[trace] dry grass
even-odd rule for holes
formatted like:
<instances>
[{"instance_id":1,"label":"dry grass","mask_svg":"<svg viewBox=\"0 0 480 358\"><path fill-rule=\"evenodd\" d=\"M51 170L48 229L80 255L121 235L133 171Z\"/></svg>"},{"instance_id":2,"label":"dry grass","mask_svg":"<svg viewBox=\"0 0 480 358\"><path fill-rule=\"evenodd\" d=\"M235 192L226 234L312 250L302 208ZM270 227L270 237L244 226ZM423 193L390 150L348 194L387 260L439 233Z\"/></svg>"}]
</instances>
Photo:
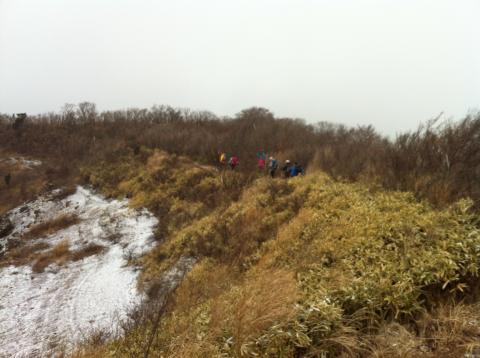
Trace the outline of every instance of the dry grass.
<instances>
[{"instance_id":1,"label":"dry grass","mask_svg":"<svg viewBox=\"0 0 480 358\"><path fill-rule=\"evenodd\" d=\"M194 357L239 356L249 350L255 336L272 325L291 319L296 313L295 302L298 298L297 286L292 273L285 270L273 270L258 272L251 272L245 277L233 267L215 264L213 260L205 259L189 273L170 299L151 346L151 357ZM146 336L153 330L152 321L144 322L140 325L135 325L127 332L127 336L113 343L110 347L119 357L144 356ZM224 348L219 349L219 342L225 342Z\"/></svg>"},{"instance_id":2,"label":"dry grass","mask_svg":"<svg viewBox=\"0 0 480 358\"><path fill-rule=\"evenodd\" d=\"M42 241L36 242L30 245L21 245L8 251L6 255L0 260L0 267L11 265L19 266L23 265L28 264L34 261L38 255L38 253L47 249L51 246L50 245Z\"/></svg>"},{"instance_id":3,"label":"dry grass","mask_svg":"<svg viewBox=\"0 0 480 358\"><path fill-rule=\"evenodd\" d=\"M105 247L94 243L90 243L85 247L71 253L70 258L73 261L78 261L90 256L99 254L100 253L105 249Z\"/></svg>"},{"instance_id":4,"label":"dry grass","mask_svg":"<svg viewBox=\"0 0 480 358\"><path fill-rule=\"evenodd\" d=\"M478 304L470 305L449 303L442 305L430 312L426 312L411 325L403 325L393 322L384 324L375 335L362 337L365 343L370 345L370 354L374 357L396 357L400 358L407 357L429 357L434 358L439 357L452 358L461 357L468 353L480 354L480 317Z\"/></svg>"},{"instance_id":5,"label":"dry grass","mask_svg":"<svg viewBox=\"0 0 480 358\"><path fill-rule=\"evenodd\" d=\"M67 353L67 349L64 347L59 347L52 352L52 356L59 358L100 358L109 357L113 355L109 352L107 344L108 340L111 338L111 334L107 333L102 330L95 330L87 337L82 339L82 341L76 346L79 347L71 352Z\"/></svg>"},{"instance_id":6,"label":"dry grass","mask_svg":"<svg viewBox=\"0 0 480 358\"><path fill-rule=\"evenodd\" d=\"M425 340L435 353L439 355L447 356L456 350L463 351L470 351L474 350L478 353L480 346L480 307L478 304L470 305L461 304L443 304L430 313L426 312L417 323L419 330L419 338Z\"/></svg>"},{"instance_id":7,"label":"dry grass","mask_svg":"<svg viewBox=\"0 0 480 358\"><path fill-rule=\"evenodd\" d=\"M68 240L64 240L51 249L47 251L40 254L36 259L36 260L32 266L32 271L36 273L43 272L50 264L55 263L60 266L67 262L70 252L70 246Z\"/></svg>"},{"instance_id":8,"label":"dry grass","mask_svg":"<svg viewBox=\"0 0 480 358\"><path fill-rule=\"evenodd\" d=\"M239 274L234 267L225 265L213 265L211 261L206 260L195 266L190 273L186 276L177 289L173 297L175 304L180 310L189 312L207 300L216 298L223 293L230 287L237 282Z\"/></svg>"},{"instance_id":9,"label":"dry grass","mask_svg":"<svg viewBox=\"0 0 480 358\"><path fill-rule=\"evenodd\" d=\"M17 156L9 152L2 151L0 147L0 215L2 215L26 201L34 199L44 190L47 181L40 166L33 169L29 169L16 164L12 164L8 161L8 158ZM7 186L4 177L10 173L10 182Z\"/></svg>"},{"instance_id":10,"label":"dry grass","mask_svg":"<svg viewBox=\"0 0 480 358\"><path fill-rule=\"evenodd\" d=\"M31 228L24 234L23 239L27 240L31 240L36 239L50 235L74 225L78 224L80 220L77 215L73 214L64 214L60 216L53 219L36 225Z\"/></svg>"},{"instance_id":11,"label":"dry grass","mask_svg":"<svg viewBox=\"0 0 480 358\"><path fill-rule=\"evenodd\" d=\"M227 339L231 338L233 342L232 350L236 356L243 356L248 350L247 344L264 330L276 323L287 321L295 315L294 303L298 297L296 282L292 273L284 270L271 270L256 273L246 279L240 287L234 289L226 295L218 298L212 304L211 322L210 326L212 334L218 337L227 334Z\"/></svg>"},{"instance_id":12,"label":"dry grass","mask_svg":"<svg viewBox=\"0 0 480 358\"><path fill-rule=\"evenodd\" d=\"M90 256L100 254L106 247L92 243L81 249L71 252L68 240L64 240L50 250L41 253L32 257L35 261L32 266L32 271L38 273L43 272L46 267L53 263L61 266L70 261L78 261Z\"/></svg>"},{"instance_id":13,"label":"dry grass","mask_svg":"<svg viewBox=\"0 0 480 358\"><path fill-rule=\"evenodd\" d=\"M54 200L58 200L59 201L64 199L71 195L73 195L77 190L77 186L72 182L73 183L68 183L62 187L59 193L54 196Z\"/></svg>"},{"instance_id":14,"label":"dry grass","mask_svg":"<svg viewBox=\"0 0 480 358\"><path fill-rule=\"evenodd\" d=\"M54 262L60 265L70 260L75 261L80 260L86 257L100 253L103 249L103 247L92 243L82 249L72 252L69 249L68 240L63 241L49 251L50 245L42 239L59 231L67 228L78 223L80 219L75 214L65 214L48 221L34 226L19 239L15 241L17 246L10 249L0 260L0 266L14 265L16 266L32 264L32 268L34 272L41 272L49 265Z\"/></svg>"},{"instance_id":15,"label":"dry grass","mask_svg":"<svg viewBox=\"0 0 480 358\"><path fill-rule=\"evenodd\" d=\"M81 348L78 350L70 354L60 354L59 357L64 358L62 357L69 358L99 358L112 357L112 353L105 347L95 347L85 346L85 348Z\"/></svg>"}]
</instances>

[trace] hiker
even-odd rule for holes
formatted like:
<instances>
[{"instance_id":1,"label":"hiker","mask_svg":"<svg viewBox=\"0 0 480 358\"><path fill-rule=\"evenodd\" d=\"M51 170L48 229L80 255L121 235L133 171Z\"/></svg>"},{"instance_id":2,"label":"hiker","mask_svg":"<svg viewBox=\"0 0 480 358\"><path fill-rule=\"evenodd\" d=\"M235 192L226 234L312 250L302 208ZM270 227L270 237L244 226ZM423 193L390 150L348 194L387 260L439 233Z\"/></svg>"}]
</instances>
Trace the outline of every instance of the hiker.
<instances>
[{"instance_id":1,"label":"hiker","mask_svg":"<svg viewBox=\"0 0 480 358\"><path fill-rule=\"evenodd\" d=\"M285 162L285 164L282 168L283 174L284 172L284 177L287 178L290 176L290 166L291 168L290 160L287 159Z\"/></svg>"},{"instance_id":2,"label":"hiker","mask_svg":"<svg viewBox=\"0 0 480 358\"><path fill-rule=\"evenodd\" d=\"M261 152L257 152L258 166L258 167L260 170L264 170L266 166L266 155L265 151L259 151Z\"/></svg>"},{"instance_id":3,"label":"hiker","mask_svg":"<svg viewBox=\"0 0 480 358\"><path fill-rule=\"evenodd\" d=\"M269 163L268 167L270 175L273 179L275 176L276 171L278 168L278 164L277 160L273 157L270 157L269 159Z\"/></svg>"},{"instance_id":4,"label":"hiker","mask_svg":"<svg viewBox=\"0 0 480 358\"><path fill-rule=\"evenodd\" d=\"M291 177L295 177L299 174L298 167L298 163L296 162L289 168L290 176Z\"/></svg>"},{"instance_id":5,"label":"hiker","mask_svg":"<svg viewBox=\"0 0 480 358\"><path fill-rule=\"evenodd\" d=\"M299 175L299 174L304 175L305 175L305 172L302 166L296 162L291 166L289 170L290 170L290 177L295 177Z\"/></svg>"},{"instance_id":6,"label":"hiker","mask_svg":"<svg viewBox=\"0 0 480 358\"><path fill-rule=\"evenodd\" d=\"M226 153L222 152L221 152L219 156L219 161L222 166L225 166L227 161L226 158Z\"/></svg>"},{"instance_id":7,"label":"hiker","mask_svg":"<svg viewBox=\"0 0 480 358\"><path fill-rule=\"evenodd\" d=\"M239 163L237 156L233 155L232 156L229 161L229 162L230 167L233 171Z\"/></svg>"},{"instance_id":8,"label":"hiker","mask_svg":"<svg viewBox=\"0 0 480 358\"><path fill-rule=\"evenodd\" d=\"M301 165L297 163L297 168L298 174L302 175L303 177L305 174L305 170L302 165Z\"/></svg>"},{"instance_id":9,"label":"hiker","mask_svg":"<svg viewBox=\"0 0 480 358\"><path fill-rule=\"evenodd\" d=\"M4 176L4 180L7 187L8 185L9 187L11 179L11 175L9 172L8 174Z\"/></svg>"}]
</instances>

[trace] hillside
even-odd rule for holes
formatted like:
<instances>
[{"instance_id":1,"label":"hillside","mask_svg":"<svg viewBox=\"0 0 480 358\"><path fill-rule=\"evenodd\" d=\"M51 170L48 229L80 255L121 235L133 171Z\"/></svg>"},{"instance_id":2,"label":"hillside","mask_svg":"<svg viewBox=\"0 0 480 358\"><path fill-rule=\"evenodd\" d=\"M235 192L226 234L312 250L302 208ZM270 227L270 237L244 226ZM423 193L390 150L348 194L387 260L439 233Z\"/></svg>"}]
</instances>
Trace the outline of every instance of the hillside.
<instances>
[{"instance_id":1,"label":"hillside","mask_svg":"<svg viewBox=\"0 0 480 358\"><path fill-rule=\"evenodd\" d=\"M380 1L247 0L237 1L120 1L0 0L0 358L480 358L480 51L479 0Z\"/></svg>"},{"instance_id":2,"label":"hillside","mask_svg":"<svg viewBox=\"0 0 480 358\"><path fill-rule=\"evenodd\" d=\"M83 352L79 356L136 356L149 352L151 356L273 356L407 356L456 357L479 346L480 324L476 303L480 254L479 216L470 211L472 201L462 200L440 210L406 192L389 191L373 185L335 181L320 171L289 180L260 177L253 179L239 172L219 172L212 167L198 165L184 157L171 156L159 151L142 150L141 161L133 155L85 169L82 174L109 196L130 197L133 206L146 207L161 218L163 229L157 233L160 244L144 257L140 285L150 293L151 301L123 337ZM195 257L197 263L172 296L160 307L154 304L158 287L156 280L181 257Z\"/></svg>"},{"instance_id":3,"label":"hillside","mask_svg":"<svg viewBox=\"0 0 480 358\"><path fill-rule=\"evenodd\" d=\"M169 107L97 113L94 105L82 103L83 110L37 116L18 121L0 115L0 222L5 228L0 234L0 268L5 271L3 302L14 302L3 313L12 328L23 319L21 305L42 306L42 302L51 302L49 294L83 292L83 299L57 300L75 308L84 323L91 327L96 320L78 302L97 302L89 295L99 291L97 310L104 316L98 323L107 322L118 291L127 291L137 304L126 313L127 294L117 304L123 310L115 322L99 325L84 335L84 326L68 315L68 329L45 318L36 327L21 321L37 334L29 348L44 346L60 355L79 357L246 357L253 356L290 357L480 357L479 270L480 265L479 114L456 123L430 124L391 140L376 133L372 127L349 128L323 123L312 125L290 118L276 118L264 108L242 110L235 118L218 118L210 113L175 110ZM301 162L308 174L287 180L278 176L273 179L257 168L255 153L262 150L274 154L282 164L287 158ZM219 151L238 155L241 163L236 170L227 170L218 164ZM129 250L137 233L149 238L135 256ZM91 207L70 206L80 194L95 199ZM79 282L89 289L69 290L60 276ZM16 333L10 330L0 333L11 341L9 354L16 350ZM138 218L144 215L155 218L145 233ZM112 282L108 282L108 257L116 257ZM42 328L57 344L41 341ZM124 287L113 282L119 277L127 277ZM42 211L34 208L46 199L49 204ZM102 268L102 278L95 277L95 268ZM60 323L64 315L48 314ZM60 342L71 337L81 337L80 341ZM36 317L43 310L34 310L27 317ZM79 327L83 334L68 333ZM53 286L35 284L44 280Z\"/></svg>"}]
</instances>

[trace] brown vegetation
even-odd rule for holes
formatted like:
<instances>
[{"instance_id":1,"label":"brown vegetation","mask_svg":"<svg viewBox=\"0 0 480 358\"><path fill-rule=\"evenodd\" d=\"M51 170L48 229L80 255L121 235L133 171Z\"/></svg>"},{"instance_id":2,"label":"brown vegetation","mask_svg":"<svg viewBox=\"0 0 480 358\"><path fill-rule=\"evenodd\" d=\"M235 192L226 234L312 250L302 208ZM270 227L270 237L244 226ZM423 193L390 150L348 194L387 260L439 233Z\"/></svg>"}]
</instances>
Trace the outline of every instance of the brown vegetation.
<instances>
[{"instance_id":1,"label":"brown vegetation","mask_svg":"<svg viewBox=\"0 0 480 358\"><path fill-rule=\"evenodd\" d=\"M29 264L33 262L36 272L40 272L53 261L58 261L55 257L65 256L65 250L70 251L66 241L49 251L44 251L51 246L42 239L59 231L67 228L78 223L80 219L75 214L64 214L50 220L33 226L20 238L14 238L12 246L4 255L0 261L0 266L13 265L17 266ZM92 244L78 252L72 253L72 260L77 260L90 255L95 254L101 251L96 245Z\"/></svg>"},{"instance_id":2,"label":"brown vegetation","mask_svg":"<svg viewBox=\"0 0 480 358\"><path fill-rule=\"evenodd\" d=\"M86 246L76 251L72 252L70 256L72 261L78 261L83 259L84 258L101 253L101 252L106 248L102 246L94 243L91 243Z\"/></svg>"},{"instance_id":3,"label":"brown vegetation","mask_svg":"<svg viewBox=\"0 0 480 358\"><path fill-rule=\"evenodd\" d=\"M35 261L39 253L47 249L51 246L50 245L42 241L36 242L30 245L23 245L21 244L17 247L11 249L7 253L0 261L0 267L9 265L13 265L18 266L28 264Z\"/></svg>"},{"instance_id":4,"label":"brown vegetation","mask_svg":"<svg viewBox=\"0 0 480 358\"><path fill-rule=\"evenodd\" d=\"M21 166L15 163L10 162L9 158L14 157L12 153L4 151L0 147L0 215L4 215L3 214L24 202L35 198L45 189L46 181L41 168L30 169ZM4 176L9 176L8 186Z\"/></svg>"},{"instance_id":5,"label":"brown vegetation","mask_svg":"<svg viewBox=\"0 0 480 358\"><path fill-rule=\"evenodd\" d=\"M15 151L15 145L12 150L4 150L4 143L0 141L0 216L27 201L36 199L39 195L51 190L50 189L63 187L65 189L58 195L69 195L75 188L74 184L76 180L74 171L69 175L65 175L56 167L55 160L51 163L37 163L30 165L23 164L23 160L31 160L25 152L26 158ZM7 133L2 131L5 129L0 123L0 138Z\"/></svg>"},{"instance_id":6,"label":"brown vegetation","mask_svg":"<svg viewBox=\"0 0 480 358\"><path fill-rule=\"evenodd\" d=\"M41 272L52 263L56 263L57 265L61 266L70 261L78 261L90 256L98 254L104 250L103 246L92 243L83 248L71 252L68 240L64 240L51 249L43 252L34 257L35 261L32 266L32 271L37 273Z\"/></svg>"},{"instance_id":7,"label":"brown vegetation","mask_svg":"<svg viewBox=\"0 0 480 358\"><path fill-rule=\"evenodd\" d=\"M69 227L78 223L79 219L76 215L70 214L64 214L54 219L34 226L20 238L14 240L15 245L4 254L0 261L0 267L10 265L18 266L32 264L32 268L33 272L43 272L46 267L53 263L62 265L69 261L78 261L90 256L100 254L104 249L104 247L95 243L91 243L84 247L71 252L68 240L65 240L50 249L50 245L41 239L58 231Z\"/></svg>"},{"instance_id":8,"label":"brown vegetation","mask_svg":"<svg viewBox=\"0 0 480 358\"><path fill-rule=\"evenodd\" d=\"M473 115L455 123L446 122L439 124L432 122L420 127L417 131L399 135L395 140L390 140L377 133L371 126L352 128L323 122L307 125L302 119L276 118L267 109L253 108L242 111L234 118L219 118L208 112L195 112L167 107L154 107L150 109L134 109L97 113L93 104L83 103L77 107L67 104L59 114L52 113L28 118L21 126L14 126L7 116L0 117L0 143L6 149L41 158L48 158L49 167L46 172L50 178L70 178L76 175L81 164L103 161L108 162L128 153L137 154L139 161L143 160L141 147L162 149L171 154L185 155L203 164L216 164L219 150L238 155L240 159L239 170L249 172L256 171L255 154L258 150L265 150L276 155L280 160L293 159L311 167L318 167L337 178L352 180L364 179L377 182L388 188L412 191L438 205L444 205L467 196L471 197L478 207L480 198L480 115Z\"/></svg>"},{"instance_id":9,"label":"brown vegetation","mask_svg":"<svg viewBox=\"0 0 480 358\"><path fill-rule=\"evenodd\" d=\"M64 264L67 260L69 253L69 245L68 240L64 240L51 249L47 251L40 254L32 266L32 271L36 273L43 272L46 267L53 263L60 265Z\"/></svg>"},{"instance_id":10,"label":"brown vegetation","mask_svg":"<svg viewBox=\"0 0 480 358\"><path fill-rule=\"evenodd\" d=\"M30 228L24 235L22 239L25 240L31 240L47 236L56 233L56 232L67 228L78 223L80 220L77 215L73 214L64 214L60 216L53 219L36 225Z\"/></svg>"},{"instance_id":11,"label":"brown vegetation","mask_svg":"<svg viewBox=\"0 0 480 358\"><path fill-rule=\"evenodd\" d=\"M387 357L404 358L425 357L432 358L443 357L447 358L468 357L467 353L471 353L473 358L480 354L480 332L478 304L473 305L455 304L442 305L430 312L426 312L411 326L403 326L397 323L387 323L381 327L376 335L369 337L362 337L370 342L371 356L376 357Z\"/></svg>"},{"instance_id":12,"label":"brown vegetation","mask_svg":"<svg viewBox=\"0 0 480 358\"><path fill-rule=\"evenodd\" d=\"M244 283L235 290L225 295L217 297L212 304L209 334L219 337L229 333L234 338L232 342L232 350L236 356L246 355L249 351L248 342L255 338L265 330L273 325L292 319L295 315L294 304L298 298L297 288L293 273L282 270L269 270L256 273L246 279Z\"/></svg>"}]
</instances>

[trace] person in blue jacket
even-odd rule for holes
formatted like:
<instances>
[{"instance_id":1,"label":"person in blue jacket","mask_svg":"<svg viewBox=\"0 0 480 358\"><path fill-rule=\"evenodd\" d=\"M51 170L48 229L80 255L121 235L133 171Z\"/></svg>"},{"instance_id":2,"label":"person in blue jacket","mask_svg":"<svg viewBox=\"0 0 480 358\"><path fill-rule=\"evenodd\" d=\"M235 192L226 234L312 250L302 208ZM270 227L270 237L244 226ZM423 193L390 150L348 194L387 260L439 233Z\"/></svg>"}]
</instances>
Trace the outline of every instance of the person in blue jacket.
<instances>
[{"instance_id":1,"label":"person in blue jacket","mask_svg":"<svg viewBox=\"0 0 480 358\"><path fill-rule=\"evenodd\" d=\"M278 164L277 160L273 157L271 157L270 156L269 161L268 167L270 175L273 179L275 176L276 171L278 168Z\"/></svg>"},{"instance_id":2,"label":"person in blue jacket","mask_svg":"<svg viewBox=\"0 0 480 358\"><path fill-rule=\"evenodd\" d=\"M289 169L290 173L289 177L295 177L297 176L299 172L298 171L298 164L296 161Z\"/></svg>"},{"instance_id":3,"label":"person in blue jacket","mask_svg":"<svg viewBox=\"0 0 480 358\"><path fill-rule=\"evenodd\" d=\"M298 174L304 175L304 170L302 166L297 163L299 162L295 162L294 165L293 165L289 168L290 172L290 177L294 177L300 175Z\"/></svg>"}]
</instances>

